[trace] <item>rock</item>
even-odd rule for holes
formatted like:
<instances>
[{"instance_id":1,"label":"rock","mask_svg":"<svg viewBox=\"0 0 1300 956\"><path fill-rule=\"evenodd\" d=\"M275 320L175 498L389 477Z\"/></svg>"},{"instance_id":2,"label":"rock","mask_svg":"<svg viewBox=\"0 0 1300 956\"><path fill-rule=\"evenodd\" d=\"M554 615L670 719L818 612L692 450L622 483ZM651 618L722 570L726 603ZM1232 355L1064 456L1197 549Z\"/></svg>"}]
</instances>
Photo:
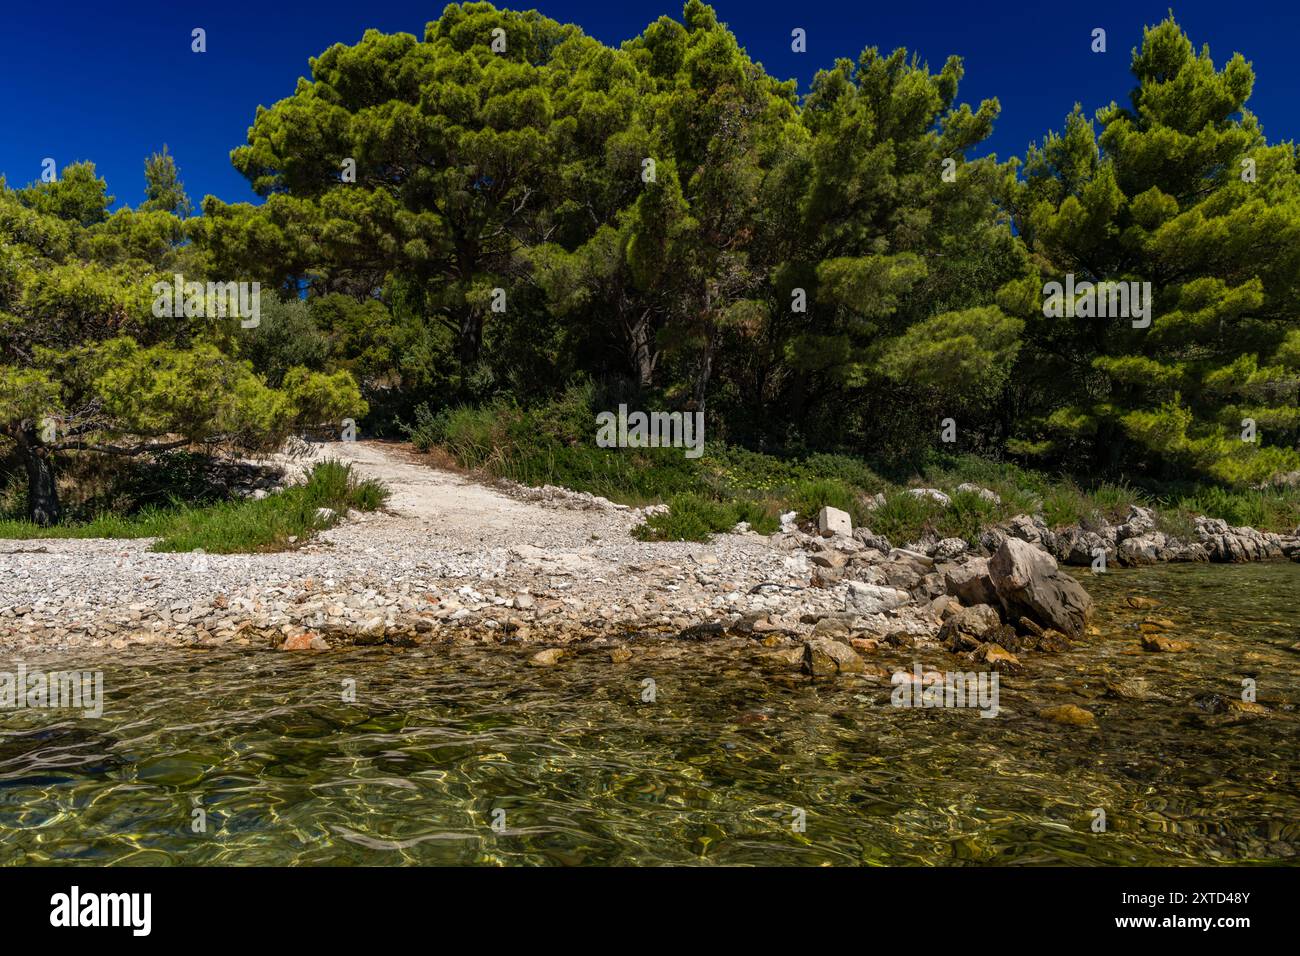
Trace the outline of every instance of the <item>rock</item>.
<instances>
[{"instance_id":1,"label":"rock","mask_svg":"<svg viewBox=\"0 0 1300 956\"><path fill-rule=\"evenodd\" d=\"M1060 631L1049 627L1036 636L1034 640L1034 645L1040 652L1051 653L1061 653L1071 650L1072 646L1068 637Z\"/></svg>"},{"instance_id":2,"label":"rock","mask_svg":"<svg viewBox=\"0 0 1300 956\"><path fill-rule=\"evenodd\" d=\"M888 586L910 592L921 584L925 570L909 562L889 562L881 566L878 570L878 575Z\"/></svg>"},{"instance_id":3,"label":"rock","mask_svg":"<svg viewBox=\"0 0 1300 956\"><path fill-rule=\"evenodd\" d=\"M850 515L842 510L827 506L822 508L818 515L818 528L821 534L827 536L838 534L851 535L853 530Z\"/></svg>"},{"instance_id":4,"label":"rock","mask_svg":"<svg viewBox=\"0 0 1300 956\"><path fill-rule=\"evenodd\" d=\"M1148 616L1141 622L1140 627L1142 631L1147 632L1165 631L1175 629L1176 625L1173 621L1167 618Z\"/></svg>"},{"instance_id":5,"label":"rock","mask_svg":"<svg viewBox=\"0 0 1300 956\"><path fill-rule=\"evenodd\" d=\"M953 537L939 540L934 546L931 555L936 561L949 561L963 554L969 549L969 545L964 539Z\"/></svg>"},{"instance_id":6,"label":"rock","mask_svg":"<svg viewBox=\"0 0 1300 956\"><path fill-rule=\"evenodd\" d=\"M851 631L850 622L843 618L824 617L814 625L812 633L814 637L822 637L847 643L850 637Z\"/></svg>"},{"instance_id":7,"label":"rock","mask_svg":"<svg viewBox=\"0 0 1300 956\"><path fill-rule=\"evenodd\" d=\"M1077 566L1090 566L1099 550L1105 553L1108 561L1115 557L1115 549L1107 538L1097 532L1074 526L1055 533L1053 552L1062 563Z\"/></svg>"},{"instance_id":8,"label":"rock","mask_svg":"<svg viewBox=\"0 0 1300 956\"><path fill-rule=\"evenodd\" d=\"M705 621L691 625L679 632L678 638L685 640L704 640L722 635L726 632L727 626L723 621Z\"/></svg>"},{"instance_id":9,"label":"rock","mask_svg":"<svg viewBox=\"0 0 1300 956\"><path fill-rule=\"evenodd\" d=\"M1160 531L1151 531L1146 533L1127 537L1119 542L1117 557L1121 564L1131 566L1152 564L1169 558L1168 538Z\"/></svg>"},{"instance_id":10,"label":"rock","mask_svg":"<svg viewBox=\"0 0 1300 956\"><path fill-rule=\"evenodd\" d=\"M841 673L863 672L864 668L864 661L849 645L825 638L813 638L804 643L804 667L815 677L823 677Z\"/></svg>"},{"instance_id":11,"label":"rock","mask_svg":"<svg viewBox=\"0 0 1300 956\"><path fill-rule=\"evenodd\" d=\"M337 516L335 511L326 507L320 507L316 509L315 516L319 524L325 524L334 521Z\"/></svg>"},{"instance_id":12,"label":"rock","mask_svg":"<svg viewBox=\"0 0 1300 956\"><path fill-rule=\"evenodd\" d=\"M769 651L765 651L755 655L759 664L764 670L786 670L803 666L807 652L803 645Z\"/></svg>"},{"instance_id":13,"label":"rock","mask_svg":"<svg viewBox=\"0 0 1300 956\"><path fill-rule=\"evenodd\" d=\"M1106 682L1105 684L1108 695L1123 699L1148 700L1169 700L1166 696L1154 691L1150 686L1147 678L1139 677L1130 677Z\"/></svg>"},{"instance_id":14,"label":"rock","mask_svg":"<svg viewBox=\"0 0 1300 956\"><path fill-rule=\"evenodd\" d=\"M1257 702L1233 699L1229 699L1227 703L1230 710L1257 716L1267 715L1272 713L1267 707Z\"/></svg>"},{"instance_id":15,"label":"rock","mask_svg":"<svg viewBox=\"0 0 1300 956\"><path fill-rule=\"evenodd\" d=\"M1188 642L1176 640L1157 633L1144 633L1141 642L1144 650L1152 652L1181 652L1190 650L1192 645Z\"/></svg>"},{"instance_id":16,"label":"rock","mask_svg":"<svg viewBox=\"0 0 1300 956\"><path fill-rule=\"evenodd\" d=\"M992 669L1001 673L1013 673L1019 670L1021 666L1018 658L996 643L985 643L976 649L971 658L977 662L986 664Z\"/></svg>"},{"instance_id":17,"label":"rock","mask_svg":"<svg viewBox=\"0 0 1300 956\"><path fill-rule=\"evenodd\" d=\"M866 528L856 528L853 533L853 538L867 548L887 554L892 550L892 546L886 537L875 534Z\"/></svg>"},{"instance_id":18,"label":"rock","mask_svg":"<svg viewBox=\"0 0 1300 956\"><path fill-rule=\"evenodd\" d=\"M1001 504L1001 498L993 491L971 483L961 483L955 490L960 493L974 494L983 500L995 504Z\"/></svg>"},{"instance_id":19,"label":"rock","mask_svg":"<svg viewBox=\"0 0 1300 956\"><path fill-rule=\"evenodd\" d=\"M547 648L536 653L530 657L528 662L530 666L539 667L547 667L555 665L565 654L564 648Z\"/></svg>"},{"instance_id":20,"label":"rock","mask_svg":"<svg viewBox=\"0 0 1300 956\"><path fill-rule=\"evenodd\" d=\"M1019 539L1030 543L1047 547L1054 538L1042 518L1023 514L1012 517L1002 526L1007 536Z\"/></svg>"},{"instance_id":21,"label":"rock","mask_svg":"<svg viewBox=\"0 0 1300 956\"><path fill-rule=\"evenodd\" d=\"M844 567L848 560L847 556L841 552L833 550L824 550L811 555L809 559L813 564L823 568L832 569L839 569Z\"/></svg>"},{"instance_id":22,"label":"rock","mask_svg":"<svg viewBox=\"0 0 1300 956\"><path fill-rule=\"evenodd\" d=\"M998 603L997 595L989 571L988 560L984 558L972 558L961 564L946 571L944 576L947 593L967 605L989 605Z\"/></svg>"},{"instance_id":23,"label":"rock","mask_svg":"<svg viewBox=\"0 0 1300 956\"><path fill-rule=\"evenodd\" d=\"M1035 637L1041 637L1045 632L1043 628L1031 619L1021 616L1018 621L1018 625L1022 632L1026 633Z\"/></svg>"},{"instance_id":24,"label":"rock","mask_svg":"<svg viewBox=\"0 0 1300 956\"><path fill-rule=\"evenodd\" d=\"M609 658L612 663L618 664L625 663L631 660L632 656L632 652L626 647L616 647L610 650Z\"/></svg>"},{"instance_id":25,"label":"rock","mask_svg":"<svg viewBox=\"0 0 1300 956\"><path fill-rule=\"evenodd\" d=\"M899 607L910 601L910 595L904 590L849 580L845 603L845 610L856 610L862 613L875 614Z\"/></svg>"},{"instance_id":26,"label":"rock","mask_svg":"<svg viewBox=\"0 0 1300 956\"><path fill-rule=\"evenodd\" d=\"M823 567L814 567L810 582L813 587L822 588L831 588L837 585L843 577L843 570Z\"/></svg>"},{"instance_id":27,"label":"rock","mask_svg":"<svg viewBox=\"0 0 1300 956\"><path fill-rule=\"evenodd\" d=\"M1125 521L1116 530L1116 541L1122 542L1128 539L1144 536L1155 530L1157 526L1153 510L1132 505Z\"/></svg>"},{"instance_id":28,"label":"rock","mask_svg":"<svg viewBox=\"0 0 1300 956\"><path fill-rule=\"evenodd\" d=\"M1092 609L1092 599L1076 581L1060 572L1055 561L1050 555L1019 539L1007 538L989 562L990 576L1007 617L1014 620L1023 614L1045 627L1053 627L1075 640L1082 635Z\"/></svg>"},{"instance_id":29,"label":"rock","mask_svg":"<svg viewBox=\"0 0 1300 956\"><path fill-rule=\"evenodd\" d=\"M1195 523L1200 542L1206 549L1211 561L1226 563L1240 563L1282 556L1280 536L1262 533L1250 527L1230 527L1225 520L1197 517Z\"/></svg>"},{"instance_id":30,"label":"rock","mask_svg":"<svg viewBox=\"0 0 1300 956\"><path fill-rule=\"evenodd\" d=\"M987 636L1001 626L1002 622L997 610L988 604L981 604L965 608L948 618L939 630L938 638L941 643L953 650L965 650L975 647L987 640Z\"/></svg>"},{"instance_id":31,"label":"rock","mask_svg":"<svg viewBox=\"0 0 1300 956\"><path fill-rule=\"evenodd\" d=\"M1126 598L1126 602L1129 607L1137 609L1152 609L1160 607L1162 603L1157 599L1143 596L1131 595Z\"/></svg>"},{"instance_id":32,"label":"rock","mask_svg":"<svg viewBox=\"0 0 1300 956\"><path fill-rule=\"evenodd\" d=\"M931 488L909 488L906 492L915 497L928 499L936 502L943 507L949 507L951 500L948 495L937 489Z\"/></svg>"},{"instance_id":33,"label":"rock","mask_svg":"<svg viewBox=\"0 0 1300 956\"><path fill-rule=\"evenodd\" d=\"M932 568L936 562L928 555L919 551L902 548L893 548L889 553L890 560L896 562L910 562L924 569Z\"/></svg>"},{"instance_id":34,"label":"rock","mask_svg":"<svg viewBox=\"0 0 1300 956\"><path fill-rule=\"evenodd\" d=\"M280 647L280 650L289 651L298 651L311 650L322 651L331 649L329 643L318 634L311 632L304 633L288 637Z\"/></svg>"},{"instance_id":35,"label":"rock","mask_svg":"<svg viewBox=\"0 0 1300 956\"><path fill-rule=\"evenodd\" d=\"M930 610L934 617L941 622L962 610L962 603L945 594L933 599L930 603Z\"/></svg>"},{"instance_id":36,"label":"rock","mask_svg":"<svg viewBox=\"0 0 1300 956\"><path fill-rule=\"evenodd\" d=\"M789 533L797 530L797 514L794 510L780 514L779 518L781 531L784 533Z\"/></svg>"},{"instance_id":37,"label":"rock","mask_svg":"<svg viewBox=\"0 0 1300 956\"><path fill-rule=\"evenodd\" d=\"M1193 543L1171 547L1168 553L1167 560L1178 562L1208 562L1210 558L1209 551L1202 543Z\"/></svg>"},{"instance_id":38,"label":"rock","mask_svg":"<svg viewBox=\"0 0 1300 956\"><path fill-rule=\"evenodd\" d=\"M1095 717L1091 712L1072 704L1067 704L1040 710L1038 715L1054 723L1071 726L1095 726Z\"/></svg>"}]
</instances>

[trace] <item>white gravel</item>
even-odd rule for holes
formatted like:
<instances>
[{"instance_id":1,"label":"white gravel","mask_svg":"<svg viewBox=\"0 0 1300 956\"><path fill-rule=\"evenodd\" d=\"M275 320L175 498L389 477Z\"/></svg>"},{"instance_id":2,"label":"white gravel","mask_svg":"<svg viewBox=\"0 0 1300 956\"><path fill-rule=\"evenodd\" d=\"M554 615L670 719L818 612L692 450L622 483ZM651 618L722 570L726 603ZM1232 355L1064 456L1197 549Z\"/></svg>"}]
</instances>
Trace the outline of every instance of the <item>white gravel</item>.
<instances>
[{"instance_id":1,"label":"white gravel","mask_svg":"<svg viewBox=\"0 0 1300 956\"><path fill-rule=\"evenodd\" d=\"M150 539L0 541L0 649L52 651L143 643L271 642L308 632L319 632L332 642L380 640L392 632L437 636L450 627L479 639L564 640L618 627L677 629L712 618L764 612L791 629L807 614L843 609L846 588L812 588L806 557L757 534L723 534L708 544L637 542L628 532L644 516L632 509L557 489L515 489L512 494L431 466L404 446L374 442L314 444L309 458L292 461L297 469L325 456L353 462L358 473L385 481L392 493L387 514L355 515L298 550L262 556L150 553Z\"/></svg>"}]
</instances>

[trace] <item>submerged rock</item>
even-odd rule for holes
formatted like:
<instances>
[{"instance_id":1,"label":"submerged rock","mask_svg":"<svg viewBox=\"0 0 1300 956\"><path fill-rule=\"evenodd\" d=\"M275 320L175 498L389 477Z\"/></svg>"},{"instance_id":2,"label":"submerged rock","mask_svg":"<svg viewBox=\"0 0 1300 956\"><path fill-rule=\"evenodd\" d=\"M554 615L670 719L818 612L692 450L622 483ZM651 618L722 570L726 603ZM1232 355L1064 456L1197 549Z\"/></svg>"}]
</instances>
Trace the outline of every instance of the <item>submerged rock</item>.
<instances>
[{"instance_id":1,"label":"submerged rock","mask_svg":"<svg viewBox=\"0 0 1300 956\"><path fill-rule=\"evenodd\" d=\"M307 650L322 651L331 649L329 643L318 634L311 632L306 632L288 637L280 647L280 650L289 651L302 651Z\"/></svg>"},{"instance_id":2,"label":"submerged rock","mask_svg":"<svg viewBox=\"0 0 1300 956\"><path fill-rule=\"evenodd\" d=\"M1159 633L1144 633L1141 640L1143 649L1150 652L1181 652L1190 650L1192 646L1189 642L1173 639Z\"/></svg>"},{"instance_id":3,"label":"submerged rock","mask_svg":"<svg viewBox=\"0 0 1300 956\"><path fill-rule=\"evenodd\" d=\"M549 648L538 652L531 656L528 663L532 666L537 667L547 667L555 665L565 654L564 648Z\"/></svg>"},{"instance_id":4,"label":"submerged rock","mask_svg":"<svg viewBox=\"0 0 1300 956\"><path fill-rule=\"evenodd\" d=\"M1072 704L1066 704L1040 710L1038 715L1054 723L1070 726L1095 726L1095 717L1091 712Z\"/></svg>"},{"instance_id":5,"label":"submerged rock","mask_svg":"<svg viewBox=\"0 0 1300 956\"><path fill-rule=\"evenodd\" d=\"M990 642L982 645L973 652L972 659L977 662L986 664L993 670L1004 673L1014 673L1020 669L1020 662L1017 657L998 644Z\"/></svg>"},{"instance_id":6,"label":"submerged rock","mask_svg":"<svg viewBox=\"0 0 1300 956\"><path fill-rule=\"evenodd\" d=\"M815 677L831 676L838 673L862 672L865 666L861 657L849 645L825 638L813 638L804 643L804 667Z\"/></svg>"}]
</instances>

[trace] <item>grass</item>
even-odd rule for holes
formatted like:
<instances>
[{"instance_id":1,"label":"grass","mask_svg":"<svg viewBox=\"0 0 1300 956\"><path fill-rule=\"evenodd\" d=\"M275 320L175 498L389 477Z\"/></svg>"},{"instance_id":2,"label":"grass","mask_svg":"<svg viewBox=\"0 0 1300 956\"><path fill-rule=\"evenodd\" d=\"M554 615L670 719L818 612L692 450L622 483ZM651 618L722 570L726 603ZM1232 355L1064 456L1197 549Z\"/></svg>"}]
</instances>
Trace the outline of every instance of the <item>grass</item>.
<instances>
[{"instance_id":1,"label":"grass","mask_svg":"<svg viewBox=\"0 0 1300 956\"><path fill-rule=\"evenodd\" d=\"M193 506L177 502L167 506L149 508L130 516L106 514L85 522L42 527L26 521L0 520L0 538L19 539L68 538L158 538L150 550L163 552L250 553L282 551L306 542L315 533L333 526L347 510L373 511L383 507L389 492L374 479L359 479L348 464L328 460L315 465L304 482L265 497ZM332 512L327 516L318 511L323 508Z\"/></svg>"},{"instance_id":2,"label":"grass","mask_svg":"<svg viewBox=\"0 0 1300 956\"><path fill-rule=\"evenodd\" d=\"M1265 530L1289 532L1300 525L1300 488L1254 490L1205 485L1141 488L1127 482L1098 482L1085 486L1074 480L976 456L934 453L924 466L909 474L886 473L863 459L843 454L773 455L707 440L703 457L688 460L681 449L606 449L595 446L595 405L591 386L576 386L552 404L529 409L510 403L418 413L416 423L406 429L417 448L446 455L463 467L533 486L549 484L590 492L628 505L669 502L670 513L653 516L637 533L651 540L702 540L743 520L762 533L777 529L779 513L792 510L809 520L826 504L848 512L855 522L901 545L931 534L976 542L984 529L1020 513L1041 514L1050 527L1122 522L1133 504L1155 508L1162 529L1186 539L1192 536L1192 517L1202 514ZM935 487L950 495L950 505L906 493L911 487ZM988 501L976 493L955 491L964 482L994 491L1001 502ZM871 498L883 493L884 504L873 508Z\"/></svg>"}]
</instances>

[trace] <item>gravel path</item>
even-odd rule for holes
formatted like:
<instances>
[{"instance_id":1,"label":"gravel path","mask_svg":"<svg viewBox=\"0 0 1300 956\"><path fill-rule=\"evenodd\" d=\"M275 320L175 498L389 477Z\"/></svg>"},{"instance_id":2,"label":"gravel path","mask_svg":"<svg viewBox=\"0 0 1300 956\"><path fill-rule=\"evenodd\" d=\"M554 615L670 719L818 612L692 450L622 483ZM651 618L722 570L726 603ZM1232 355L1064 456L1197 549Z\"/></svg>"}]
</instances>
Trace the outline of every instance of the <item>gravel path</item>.
<instances>
[{"instance_id":1,"label":"gravel path","mask_svg":"<svg viewBox=\"0 0 1300 956\"><path fill-rule=\"evenodd\" d=\"M783 615L791 628L809 611L843 609L845 595L810 587L806 554L755 534L722 534L709 544L638 542L628 532L644 516L633 509L558 489L497 489L431 466L404 446L373 441L311 445L310 455L286 462L293 470L327 456L352 462L360 474L382 479L392 491L388 513L353 516L296 551L262 555L153 554L150 539L0 541L0 650L57 651L151 643L282 643L285 639L326 644L435 639L451 630L457 639L561 642L596 635L616 627L679 629L717 617Z\"/></svg>"}]
</instances>

